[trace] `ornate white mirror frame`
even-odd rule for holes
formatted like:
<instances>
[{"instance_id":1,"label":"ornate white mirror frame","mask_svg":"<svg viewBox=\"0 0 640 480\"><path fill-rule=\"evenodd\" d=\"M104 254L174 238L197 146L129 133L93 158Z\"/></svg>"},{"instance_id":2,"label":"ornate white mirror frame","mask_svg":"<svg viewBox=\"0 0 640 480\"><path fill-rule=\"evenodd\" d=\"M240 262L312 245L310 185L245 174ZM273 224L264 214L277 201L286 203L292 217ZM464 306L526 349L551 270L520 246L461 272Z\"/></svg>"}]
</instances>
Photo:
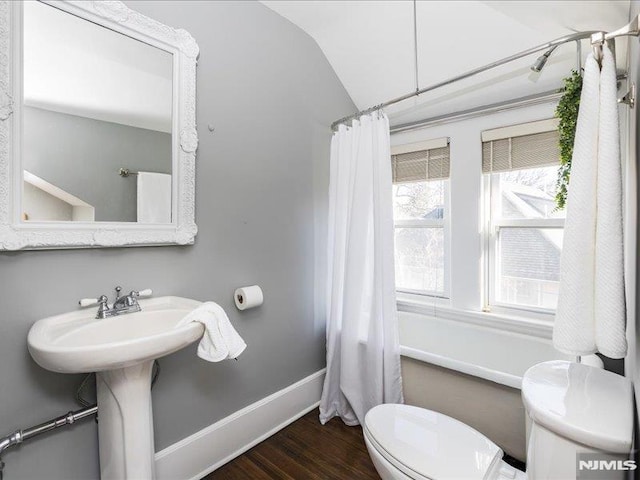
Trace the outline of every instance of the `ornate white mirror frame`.
<instances>
[{"instance_id":1,"label":"ornate white mirror frame","mask_svg":"<svg viewBox=\"0 0 640 480\"><path fill-rule=\"evenodd\" d=\"M195 121L196 65L199 49L193 37L185 30L172 28L130 9L119 1L43 1L59 9L173 54L172 178L172 224L144 224L117 222L22 222L20 209L22 187L21 144L22 78L21 52L23 3L1 0L0 5L0 250L131 246L181 244L193 244L197 229L195 222L195 157L198 141Z\"/></svg>"}]
</instances>

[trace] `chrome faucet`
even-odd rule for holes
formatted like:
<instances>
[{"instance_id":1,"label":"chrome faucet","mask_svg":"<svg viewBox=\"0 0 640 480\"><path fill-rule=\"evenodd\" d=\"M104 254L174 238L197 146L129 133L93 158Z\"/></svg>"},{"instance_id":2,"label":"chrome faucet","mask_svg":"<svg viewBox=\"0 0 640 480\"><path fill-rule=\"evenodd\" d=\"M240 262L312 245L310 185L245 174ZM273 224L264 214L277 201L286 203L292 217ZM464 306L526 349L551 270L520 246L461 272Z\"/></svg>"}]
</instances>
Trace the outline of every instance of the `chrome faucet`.
<instances>
[{"instance_id":1,"label":"chrome faucet","mask_svg":"<svg viewBox=\"0 0 640 480\"><path fill-rule=\"evenodd\" d=\"M99 305L95 319L103 319L114 316L142 311L137 298L144 297L152 296L152 290L148 289L140 291L133 290L127 295L121 295L121 286L115 287L116 297L111 308L108 304L108 299L106 295L102 295L97 298L87 298L79 300L79 306L84 307Z\"/></svg>"}]
</instances>

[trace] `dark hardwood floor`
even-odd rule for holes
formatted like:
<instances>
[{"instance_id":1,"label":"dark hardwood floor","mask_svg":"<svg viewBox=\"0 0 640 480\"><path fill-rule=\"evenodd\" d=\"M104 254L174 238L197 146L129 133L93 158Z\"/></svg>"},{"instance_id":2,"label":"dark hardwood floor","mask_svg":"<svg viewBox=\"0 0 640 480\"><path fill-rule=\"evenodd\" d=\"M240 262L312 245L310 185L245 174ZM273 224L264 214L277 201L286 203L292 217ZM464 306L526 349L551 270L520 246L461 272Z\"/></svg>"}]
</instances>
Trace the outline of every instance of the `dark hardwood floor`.
<instances>
[{"instance_id":1,"label":"dark hardwood floor","mask_svg":"<svg viewBox=\"0 0 640 480\"><path fill-rule=\"evenodd\" d=\"M318 419L318 410L314 410L284 429L207 476L202 480L261 480L266 479L321 480L380 480L368 454L364 441L361 427L348 427L338 418L333 419L323 426Z\"/></svg>"}]
</instances>

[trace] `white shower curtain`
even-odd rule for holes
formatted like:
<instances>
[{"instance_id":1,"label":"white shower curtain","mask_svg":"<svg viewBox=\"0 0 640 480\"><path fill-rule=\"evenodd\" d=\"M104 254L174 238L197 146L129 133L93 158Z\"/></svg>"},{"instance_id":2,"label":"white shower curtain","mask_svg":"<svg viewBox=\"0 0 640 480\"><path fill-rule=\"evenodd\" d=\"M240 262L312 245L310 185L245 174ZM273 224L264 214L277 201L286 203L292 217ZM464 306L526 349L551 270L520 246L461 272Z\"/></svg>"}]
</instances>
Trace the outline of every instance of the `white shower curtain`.
<instances>
[{"instance_id":1,"label":"white shower curtain","mask_svg":"<svg viewBox=\"0 0 640 480\"><path fill-rule=\"evenodd\" d=\"M381 403L402 403L402 392L395 292L391 169L388 120L384 113L377 112L353 122L353 127L340 126L331 143L328 240L327 333L327 369L320 407L320 419L323 424L336 415L349 425L361 425L368 410Z\"/></svg>"},{"instance_id":2,"label":"white shower curtain","mask_svg":"<svg viewBox=\"0 0 640 480\"><path fill-rule=\"evenodd\" d=\"M626 318L623 245L622 190L622 174L620 154L615 58L606 44L603 48L602 70L592 55L587 58L573 153L561 264L559 297L553 335L554 346L560 351L577 356L599 352L611 358L623 358L628 350L625 334Z\"/></svg>"}]
</instances>

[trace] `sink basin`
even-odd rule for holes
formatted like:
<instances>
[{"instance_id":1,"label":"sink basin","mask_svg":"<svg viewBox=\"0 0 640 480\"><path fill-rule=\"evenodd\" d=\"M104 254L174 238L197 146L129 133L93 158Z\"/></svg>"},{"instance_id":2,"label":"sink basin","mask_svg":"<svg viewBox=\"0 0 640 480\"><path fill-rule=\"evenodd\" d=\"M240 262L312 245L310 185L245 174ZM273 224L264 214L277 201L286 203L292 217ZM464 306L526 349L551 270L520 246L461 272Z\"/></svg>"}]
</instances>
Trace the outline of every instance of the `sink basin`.
<instances>
[{"instance_id":1,"label":"sink basin","mask_svg":"<svg viewBox=\"0 0 640 480\"><path fill-rule=\"evenodd\" d=\"M93 372L123 368L170 354L192 343L203 335L203 325L194 322L176 329L177 323L188 313L199 306L201 302L185 298L168 296L140 300L142 311L103 319L94 319L97 307L72 312L42 319L34 324L29 333L28 340L29 351L36 362L44 368L61 373L72 373Z\"/></svg>"},{"instance_id":2,"label":"sink basin","mask_svg":"<svg viewBox=\"0 0 640 480\"><path fill-rule=\"evenodd\" d=\"M97 400L100 421L98 427L101 480L145 479L154 480L155 474L153 423L150 387L154 360L174 352L198 340L204 332L204 327L199 323L176 326L189 312L201 305L199 301L178 297L169 296L139 300L142 311L103 319L95 319L97 307L49 317L36 322L28 333L28 347L33 358L42 367L60 373L96 372Z\"/></svg>"}]
</instances>

